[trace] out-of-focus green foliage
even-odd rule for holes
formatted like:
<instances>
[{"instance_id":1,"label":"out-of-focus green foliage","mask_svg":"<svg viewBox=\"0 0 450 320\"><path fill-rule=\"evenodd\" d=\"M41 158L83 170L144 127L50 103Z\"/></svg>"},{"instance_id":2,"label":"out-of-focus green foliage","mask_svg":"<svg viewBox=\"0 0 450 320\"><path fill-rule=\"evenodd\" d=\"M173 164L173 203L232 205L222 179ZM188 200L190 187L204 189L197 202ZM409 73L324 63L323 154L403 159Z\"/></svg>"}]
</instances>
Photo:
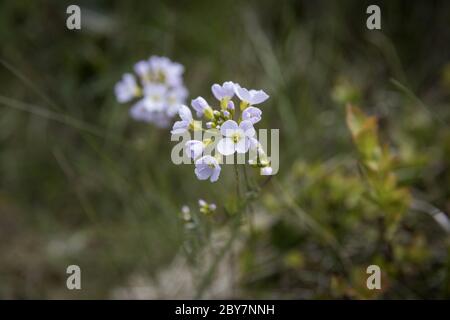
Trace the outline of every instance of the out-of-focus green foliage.
<instances>
[{"instance_id":1,"label":"out-of-focus green foliage","mask_svg":"<svg viewBox=\"0 0 450 320\"><path fill-rule=\"evenodd\" d=\"M399 220L404 214L409 205L409 194L407 190L398 186L396 174L393 172L395 163L387 145L382 146L379 140L377 122L375 117L369 117L363 114L361 110L348 104L347 109L347 124L349 128L361 159L362 171L368 182L369 186L369 191L368 198L377 204L383 212L387 230L387 238L391 237Z\"/></svg>"}]
</instances>

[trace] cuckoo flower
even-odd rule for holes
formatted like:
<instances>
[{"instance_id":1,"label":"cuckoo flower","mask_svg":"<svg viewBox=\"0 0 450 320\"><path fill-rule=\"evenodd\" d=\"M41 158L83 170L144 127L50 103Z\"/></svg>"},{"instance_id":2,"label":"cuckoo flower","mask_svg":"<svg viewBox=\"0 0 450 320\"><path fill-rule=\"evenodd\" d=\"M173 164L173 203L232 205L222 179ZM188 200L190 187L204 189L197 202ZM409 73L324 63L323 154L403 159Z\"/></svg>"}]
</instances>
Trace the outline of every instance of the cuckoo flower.
<instances>
[{"instance_id":1,"label":"cuckoo flower","mask_svg":"<svg viewBox=\"0 0 450 320\"><path fill-rule=\"evenodd\" d=\"M236 152L239 153L245 153L249 150L250 146L250 139L254 137L256 133L255 129L250 121L242 121L239 125L233 120L228 120L224 122L220 129L221 133L224 137L224 138L220 140L217 146L218 151L225 156L233 154Z\"/></svg>"},{"instance_id":2,"label":"cuckoo flower","mask_svg":"<svg viewBox=\"0 0 450 320\"><path fill-rule=\"evenodd\" d=\"M212 108L208 105L207 101L202 97L196 97L198 98L191 100L191 105L196 112L197 116L198 117L202 117L204 114L207 119L212 119L213 117L213 112Z\"/></svg>"},{"instance_id":3,"label":"cuckoo flower","mask_svg":"<svg viewBox=\"0 0 450 320\"><path fill-rule=\"evenodd\" d=\"M228 101L234 96L235 92L235 84L230 81L226 81L228 82L224 82L222 85L216 84L212 85L211 90L216 99L220 101L221 107L223 109L227 108L228 104Z\"/></svg>"},{"instance_id":4,"label":"cuckoo flower","mask_svg":"<svg viewBox=\"0 0 450 320\"><path fill-rule=\"evenodd\" d=\"M118 102L125 103L142 97L141 101L134 104L130 112L133 119L153 123L160 127L166 127L170 124L171 120L177 113L181 105L184 104L187 97L187 91L183 84L182 74L184 70L183 66L165 57L152 56L147 60L142 60L135 64L134 69L137 76L137 81L132 74L128 73L124 75L121 81L116 84L115 88L115 92Z\"/></svg>"},{"instance_id":5,"label":"cuckoo flower","mask_svg":"<svg viewBox=\"0 0 450 320\"><path fill-rule=\"evenodd\" d=\"M209 179L212 183L218 180L220 174L221 168L216 158L213 157L209 155L206 155L196 160L195 165L195 173L198 179L201 180L205 180Z\"/></svg>"},{"instance_id":6,"label":"cuckoo flower","mask_svg":"<svg viewBox=\"0 0 450 320\"><path fill-rule=\"evenodd\" d=\"M202 155L204 149L204 145L202 141L194 140L190 140L186 142L185 147L185 151L188 157L195 160L196 159Z\"/></svg>"},{"instance_id":7,"label":"cuckoo flower","mask_svg":"<svg viewBox=\"0 0 450 320\"><path fill-rule=\"evenodd\" d=\"M241 110L244 110L247 106L252 105L260 104L261 103L268 99L270 97L262 90L249 90L240 86L239 84L235 84L235 92L238 97L241 101Z\"/></svg>"},{"instance_id":8,"label":"cuckoo flower","mask_svg":"<svg viewBox=\"0 0 450 320\"><path fill-rule=\"evenodd\" d=\"M242 118L243 120L247 120L253 123L254 124L260 121L261 119L262 112L259 108L251 106L249 107L247 107L242 113Z\"/></svg>"},{"instance_id":9,"label":"cuckoo flower","mask_svg":"<svg viewBox=\"0 0 450 320\"><path fill-rule=\"evenodd\" d=\"M187 106L183 105L182 105L179 110L179 115L181 119L181 121L177 121L174 123L173 128L171 132L173 134L179 134L183 133L187 131L194 126L194 122L193 117L191 111Z\"/></svg>"},{"instance_id":10,"label":"cuckoo flower","mask_svg":"<svg viewBox=\"0 0 450 320\"><path fill-rule=\"evenodd\" d=\"M205 128L200 127L201 122L194 120L191 110L184 105L179 109L180 120L173 125L172 134L180 134L188 131L207 134L209 136L202 139L190 140L184 143L184 151L187 156L195 161L195 174L199 180L209 180L213 182L219 178L220 172L219 160L224 156L229 156L236 153L244 154L250 151L249 164L253 167L259 169L261 175L268 175L272 174L271 162L264 152L263 147L257 139L254 125L262 119L262 110L252 105L261 103L268 99L268 95L263 90L248 90L230 81L226 81L222 85L214 84L211 88L214 97L220 101L220 106L209 104L203 97L199 96L191 101L191 105L197 117L205 119ZM241 100L240 110L236 108L233 99L235 93ZM213 141L217 158L207 154L211 148L209 147Z\"/></svg>"}]
</instances>

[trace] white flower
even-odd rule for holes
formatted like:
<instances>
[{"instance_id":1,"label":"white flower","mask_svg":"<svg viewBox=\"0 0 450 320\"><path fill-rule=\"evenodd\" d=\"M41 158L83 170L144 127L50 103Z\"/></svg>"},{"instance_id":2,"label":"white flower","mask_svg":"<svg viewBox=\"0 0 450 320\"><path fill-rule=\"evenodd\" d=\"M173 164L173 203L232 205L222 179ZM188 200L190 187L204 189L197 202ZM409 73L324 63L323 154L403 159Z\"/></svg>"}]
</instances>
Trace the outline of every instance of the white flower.
<instances>
[{"instance_id":1,"label":"white flower","mask_svg":"<svg viewBox=\"0 0 450 320\"><path fill-rule=\"evenodd\" d=\"M239 153L245 153L249 150L251 142L250 139L253 138L256 133L251 122L247 120L248 121L242 121L239 125L233 120L226 120L222 125L220 129L222 134L225 138L220 140L217 146L219 152L225 156L233 154L236 152Z\"/></svg>"},{"instance_id":2,"label":"white flower","mask_svg":"<svg viewBox=\"0 0 450 320\"><path fill-rule=\"evenodd\" d=\"M212 119L213 115L213 111L211 107L208 104L206 100L202 97L196 97L198 98L191 100L191 105L196 112L197 116L198 117L202 117L204 114L208 119Z\"/></svg>"},{"instance_id":3,"label":"white flower","mask_svg":"<svg viewBox=\"0 0 450 320\"><path fill-rule=\"evenodd\" d=\"M236 94L243 103L250 105L254 105L259 104L263 102L269 98L269 96L262 90L249 90L240 86L241 85L237 84L235 86L235 92Z\"/></svg>"},{"instance_id":4,"label":"white flower","mask_svg":"<svg viewBox=\"0 0 450 320\"><path fill-rule=\"evenodd\" d=\"M214 182L218 180L220 173L221 169L218 163L217 159L209 155L206 155L196 160L195 164L196 168L195 169L195 173L198 179L201 180L205 180L210 179L211 182Z\"/></svg>"},{"instance_id":5,"label":"white flower","mask_svg":"<svg viewBox=\"0 0 450 320\"><path fill-rule=\"evenodd\" d=\"M179 115L181 119L181 121L176 121L173 126L171 133L174 134L180 134L186 132L193 123L193 119L191 111L187 106L183 105L182 105L179 110Z\"/></svg>"},{"instance_id":6,"label":"white flower","mask_svg":"<svg viewBox=\"0 0 450 320\"><path fill-rule=\"evenodd\" d=\"M247 107L242 113L242 119L244 120L248 120L254 124L260 121L261 119L262 112L259 108L251 106L249 107Z\"/></svg>"},{"instance_id":7,"label":"white flower","mask_svg":"<svg viewBox=\"0 0 450 320\"><path fill-rule=\"evenodd\" d=\"M218 84L214 84L211 88L212 92L216 99L220 101L226 99L224 100L228 100L230 99L234 96L235 92L235 84L230 81L226 81L228 82L224 82L222 86Z\"/></svg>"},{"instance_id":8,"label":"white flower","mask_svg":"<svg viewBox=\"0 0 450 320\"><path fill-rule=\"evenodd\" d=\"M133 75L129 73L127 73L123 75L122 80L118 82L115 86L115 94L117 99L119 103L123 103L127 102L131 100L139 95L139 88Z\"/></svg>"},{"instance_id":9,"label":"white flower","mask_svg":"<svg viewBox=\"0 0 450 320\"><path fill-rule=\"evenodd\" d=\"M185 152L188 157L192 159L195 159L201 156L203 152L204 148L204 145L202 141L194 140L190 140L186 142L185 147Z\"/></svg>"}]
</instances>

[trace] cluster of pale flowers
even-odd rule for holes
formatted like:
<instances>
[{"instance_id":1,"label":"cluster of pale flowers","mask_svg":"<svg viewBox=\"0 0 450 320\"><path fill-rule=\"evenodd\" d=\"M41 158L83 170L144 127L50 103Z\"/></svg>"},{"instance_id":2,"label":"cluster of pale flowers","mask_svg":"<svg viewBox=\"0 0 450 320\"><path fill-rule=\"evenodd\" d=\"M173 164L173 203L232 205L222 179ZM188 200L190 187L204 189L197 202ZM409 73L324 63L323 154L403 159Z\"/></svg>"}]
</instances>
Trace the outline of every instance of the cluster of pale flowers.
<instances>
[{"instance_id":1,"label":"cluster of pale flowers","mask_svg":"<svg viewBox=\"0 0 450 320\"><path fill-rule=\"evenodd\" d=\"M191 101L191 106L195 111L198 118L206 119L206 129L202 128L202 122L194 119L190 108L184 105L179 108L179 115L181 120L175 122L171 131L173 135L200 130L214 133L221 138L217 144L218 154L214 156L208 154L204 155L205 148L211 143L212 139L192 140L187 141L184 148L187 156L195 161L195 174L199 180L209 180L214 183L220 177L222 156L228 156L236 153L245 154L251 150L255 151L256 157L248 160L250 165L260 169L261 175L272 175L272 169L269 161L261 145L257 139L254 125L262 119L262 111L256 106L267 100L269 96L262 90L249 90L242 87L237 83L226 81L222 85L214 84L211 89L214 97L220 102L216 109L208 103L202 96ZM233 99L236 95L239 100L239 107L235 107Z\"/></svg>"},{"instance_id":2,"label":"cluster of pale flowers","mask_svg":"<svg viewBox=\"0 0 450 320\"><path fill-rule=\"evenodd\" d=\"M167 127L171 124L171 120L178 112L181 105L185 103L188 93L184 85L182 76L185 68L180 64L172 61L166 57L152 56L147 60L138 61L134 66L135 75L131 73L124 74L121 80L114 87L116 97L119 103L126 103L134 100L134 103L130 110L131 117L136 120L152 123L159 127Z\"/></svg>"}]
</instances>

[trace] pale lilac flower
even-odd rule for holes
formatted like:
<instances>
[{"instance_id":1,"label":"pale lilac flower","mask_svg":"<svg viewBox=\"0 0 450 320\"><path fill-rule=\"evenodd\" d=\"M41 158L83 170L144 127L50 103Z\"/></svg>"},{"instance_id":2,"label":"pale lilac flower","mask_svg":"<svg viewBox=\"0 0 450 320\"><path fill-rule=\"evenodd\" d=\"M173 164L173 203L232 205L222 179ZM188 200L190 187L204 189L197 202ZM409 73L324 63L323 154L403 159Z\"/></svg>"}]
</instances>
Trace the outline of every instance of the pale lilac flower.
<instances>
[{"instance_id":1,"label":"pale lilac flower","mask_svg":"<svg viewBox=\"0 0 450 320\"><path fill-rule=\"evenodd\" d=\"M168 58L166 57L152 56L148 61L150 77L152 81L164 83L170 86L177 86L182 84L182 75L184 71L184 68L181 64L173 62Z\"/></svg>"},{"instance_id":2,"label":"pale lilac flower","mask_svg":"<svg viewBox=\"0 0 450 320\"><path fill-rule=\"evenodd\" d=\"M142 101L140 101L133 106L130 111L130 115L137 120L154 123L160 127L166 127L170 124L171 120L178 112L180 106L184 104L188 94L187 90L184 86L182 76L184 68L181 64L172 61L165 57L153 56L148 59L137 62L133 67L139 81L136 80L132 74L126 73L120 82L116 84L115 91L118 101L122 103L126 102L138 97L143 97Z\"/></svg>"},{"instance_id":3,"label":"pale lilac flower","mask_svg":"<svg viewBox=\"0 0 450 320\"><path fill-rule=\"evenodd\" d=\"M207 206L207 202L205 200L201 199L198 200L198 205L201 207Z\"/></svg>"},{"instance_id":4,"label":"pale lilac flower","mask_svg":"<svg viewBox=\"0 0 450 320\"><path fill-rule=\"evenodd\" d=\"M204 145L202 141L194 140L190 140L186 142L185 147L185 152L188 157L195 160L196 159L202 155L204 149Z\"/></svg>"},{"instance_id":5,"label":"pale lilac flower","mask_svg":"<svg viewBox=\"0 0 450 320\"><path fill-rule=\"evenodd\" d=\"M254 137L256 133L251 122L247 120L242 122L238 125L234 120L226 120L222 125L220 129L222 134L225 138L220 140L217 146L219 152L225 156L233 154L236 152L239 153L245 153L249 150L251 142L250 139Z\"/></svg>"},{"instance_id":6,"label":"pale lilac flower","mask_svg":"<svg viewBox=\"0 0 450 320\"><path fill-rule=\"evenodd\" d=\"M173 128L171 132L173 134L180 134L186 132L189 128L193 122L193 117L191 111L187 106L183 105L182 105L179 110L179 115L181 119L181 121L176 121L173 126Z\"/></svg>"},{"instance_id":7,"label":"pale lilac flower","mask_svg":"<svg viewBox=\"0 0 450 320\"><path fill-rule=\"evenodd\" d=\"M196 168L195 169L195 173L198 179L201 180L205 180L210 179L211 182L214 182L218 180L220 174L221 168L216 158L213 157L209 155L206 155L196 160L195 164Z\"/></svg>"},{"instance_id":8,"label":"pale lilac flower","mask_svg":"<svg viewBox=\"0 0 450 320\"><path fill-rule=\"evenodd\" d=\"M118 82L115 86L115 94L117 99L119 103L125 103L131 100L139 95L139 88L133 75L129 73L127 73L123 75L122 80Z\"/></svg>"},{"instance_id":9,"label":"pale lilac flower","mask_svg":"<svg viewBox=\"0 0 450 320\"><path fill-rule=\"evenodd\" d=\"M230 81L226 81L228 82L224 82L222 86L218 84L214 84L211 88L212 92L216 99L220 101L226 99L224 100L228 100L230 99L234 96L235 92L235 84Z\"/></svg>"},{"instance_id":10,"label":"pale lilac flower","mask_svg":"<svg viewBox=\"0 0 450 320\"><path fill-rule=\"evenodd\" d=\"M191 105L196 112L197 116L197 117L201 117L204 115L209 119L211 119L213 115L213 111L211 107L208 104L206 100L202 97L196 97L198 98L191 100Z\"/></svg>"},{"instance_id":11,"label":"pale lilac flower","mask_svg":"<svg viewBox=\"0 0 450 320\"><path fill-rule=\"evenodd\" d=\"M167 116L171 118L175 116L178 112L180 108L184 103L186 99L188 94L187 89L181 86L172 89L167 92L166 97L166 112Z\"/></svg>"},{"instance_id":12,"label":"pale lilac flower","mask_svg":"<svg viewBox=\"0 0 450 320\"><path fill-rule=\"evenodd\" d=\"M263 175L272 175L272 167L268 166L266 167L264 167L260 169L260 174Z\"/></svg>"},{"instance_id":13,"label":"pale lilac flower","mask_svg":"<svg viewBox=\"0 0 450 320\"><path fill-rule=\"evenodd\" d=\"M241 85L237 84L235 86L235 92L239 99L246 104L250 105L254 105L259 104L263 102L269 98L269 96L262 90L249 90L240 86Z\"/></svg>"},{"instance_id":14,"label":"pale lilac flower","mask_svg":"<svg viewBox=\"0 0 450 320\"><path fill-rule=\"evenodd\" d=\"M242 119L244 120L248 120L254 124L260 121L261 119L262 112L259 108L251 106L245 109L242 114Z\"/></svg>"},{"instance_id":15,"label":"pale lilac flower","mask_svg":"<svg viewBox=\"0 0 450 320\"><path fill-rule=\"evenodd\" d=\"M229 102L228 100L227 106L228 110L234 110L235 108L234 102L231 100Z\"/></svg>"}]
</instances>

